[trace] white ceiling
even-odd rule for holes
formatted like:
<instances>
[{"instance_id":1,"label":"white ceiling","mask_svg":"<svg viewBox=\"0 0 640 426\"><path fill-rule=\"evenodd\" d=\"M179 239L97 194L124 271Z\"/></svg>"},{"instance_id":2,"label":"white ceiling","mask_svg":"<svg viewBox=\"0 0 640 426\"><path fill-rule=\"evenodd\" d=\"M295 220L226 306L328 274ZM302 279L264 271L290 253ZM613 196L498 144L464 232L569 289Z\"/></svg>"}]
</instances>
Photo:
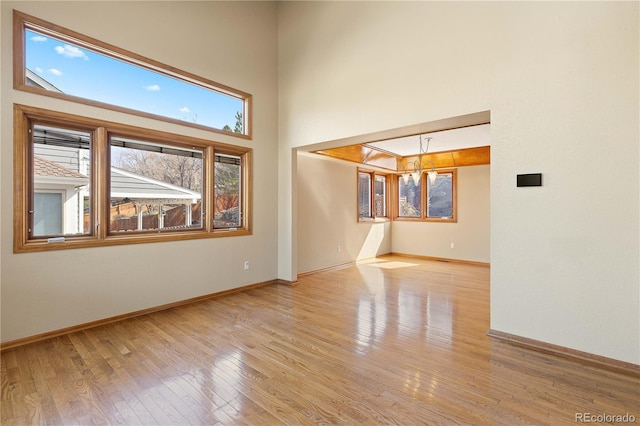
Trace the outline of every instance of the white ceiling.
<instances>
[{"instance_id":1,"label":"white ceiling","mask_svg":"<svg viewBox=\"0 0 640 426\"><path fill-rule=\"evenodd\" d=\"M473 126L424 134L422 135L423 145L423 150L427 151L427 138L431 138L428 145L428 153L456 150L484 146L490 146L490 124L484 124ZM415 135L401 138L368 143L366 145L378 148L382 150L402 156L415 155L419 154L419 135Z\"/></svg>"}]
</instances>

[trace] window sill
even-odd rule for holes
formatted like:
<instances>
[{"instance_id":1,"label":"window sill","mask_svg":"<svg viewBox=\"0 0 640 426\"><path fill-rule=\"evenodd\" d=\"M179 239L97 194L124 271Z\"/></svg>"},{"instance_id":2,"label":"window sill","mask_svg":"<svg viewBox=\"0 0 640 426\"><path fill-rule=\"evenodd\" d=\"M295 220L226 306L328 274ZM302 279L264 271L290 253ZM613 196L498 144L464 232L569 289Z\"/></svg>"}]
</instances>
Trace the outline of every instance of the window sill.
<instances>
[{"instance_id":1,"label":"window sill","mask_svg":"<svg viewBox=\"0 0 640 426\"><path fill-rule=\"evenodd\" d=\"M421 222L424 220L420 217L396 217L395 216L394 221L398 221L417 222Z\"/></svg>"},{"instance_id":2,"label":"window sill","mask_svg":"<svg viewBox=\"0 0 640 426\"><path fill-rule=\"evenodd\" d=\"M421 222L442 223L457 223L457 219L455 218L423 218L401 217L397 217L393 219L394 221L409 222Z\"/></svg>"},{"instance_id":3,"label":"window sill","mask_svg":"<svg viewBox=\"0 0 640 426\"><path fill-rule=\"evenodd\" d=\"M19 242L14 248L14 253L22 253L95 247L151 243L201 239L240 236L253 234L250 230L243 228L239 228L235 230L220 229L212 232L201 231L183 232L142 233L135 236L130 233L124 235L110 235L104 239L100 239L96 237L68 237L63 241L49 242L46 240L30 240L20 244Z\"/></svg>"},{"instance_id":4,"label":"window sill","mask_svg":"<svg viewBox=\"0 0 640 426\"><path fill-rule=\"evenodd\" d=\"M358 219L358 223L381 223L388 222L391 220L387 217L378 217L374 218L360 218Z\"/></svg>"},{"instance_id":5,"label":"window sill","mask_svg":"<svg viewBox=\"0 0 640 426\"><path fill-rule=\"evenodd\" d=\"M456 223L457 221L457 219L453 218L446 218L442 217L444 218L425 218L424 221L427 222L439 222L452 223Z\"/></svg>"}]
</instances>

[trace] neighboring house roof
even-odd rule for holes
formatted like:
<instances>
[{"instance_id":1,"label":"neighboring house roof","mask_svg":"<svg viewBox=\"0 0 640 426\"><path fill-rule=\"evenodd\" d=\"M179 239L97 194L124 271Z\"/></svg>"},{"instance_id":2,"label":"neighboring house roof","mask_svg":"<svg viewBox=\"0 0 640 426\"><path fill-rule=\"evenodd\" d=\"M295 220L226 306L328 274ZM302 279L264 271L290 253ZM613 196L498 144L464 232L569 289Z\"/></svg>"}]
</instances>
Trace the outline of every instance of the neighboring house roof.
<instances>
[{"instance_id":1,"label":"neighboring house roof","mask_svg":"<svg viewBox=\"0 0 640 426\"><path fill-rule=\"evenodd\" d=\"M66 187L72 186L79 187L89 185L89 177L65 167L59 165L53 162L38 156L34 156L34 183L37 185L47 184Z\"/></svg>"},{"instance_id":2,"label":"neighboring house roof","mask_svg":"<svg viewBox=\"0 0 640 426\"><path fill-rule=\"evenodd\" d=\"M41 157L36 155L34 158L34 175L44 177L60 177L73 178L88 179L88 177L80 173L74 171L70 169L59 165L53 162Z\"/></svg>"},{"instance_id":3,"label":"neighboring house roof","mask_svg":"<svg viewBox=\"0 0 640 426\"><path fill-rule=\"evenodd\" d=\"M124 170L115 167L111 167L111 198L128 198L134 200L138 199L177 200L198 200L202 197L200 193L184 188Z\"/></svg>"},{"instance_id":4,"label":"neighboring house roof","mask_svg":"<svg viewBox=\"0 0 640 426\"><path fill-rule=\"evenodd\" d=\"M40 87L47 90L62 93L62 91L49 82L32 71L26 67L26 85L31 86Z\"/></svg>"}]
</instances>

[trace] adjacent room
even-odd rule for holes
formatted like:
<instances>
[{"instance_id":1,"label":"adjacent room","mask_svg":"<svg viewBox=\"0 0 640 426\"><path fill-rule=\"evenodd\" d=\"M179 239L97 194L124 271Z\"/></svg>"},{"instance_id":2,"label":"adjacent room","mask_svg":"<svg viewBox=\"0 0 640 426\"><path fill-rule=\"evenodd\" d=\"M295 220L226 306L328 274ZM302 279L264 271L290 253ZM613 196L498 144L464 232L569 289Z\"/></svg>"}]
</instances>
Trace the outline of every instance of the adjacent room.
<instances>
[{"instance_id":1,"label":"adjacent room","mask_svg":"<svg viewBox=\"0 0 640 426\"><path fill-rule=\"evenodd\" d=\"M638 422L640 391L640 12L639 2L570 2L34 1L2 1L0 8L0 293L1 423L8 424L553 424Z\"/></svg>"}]
</instances>

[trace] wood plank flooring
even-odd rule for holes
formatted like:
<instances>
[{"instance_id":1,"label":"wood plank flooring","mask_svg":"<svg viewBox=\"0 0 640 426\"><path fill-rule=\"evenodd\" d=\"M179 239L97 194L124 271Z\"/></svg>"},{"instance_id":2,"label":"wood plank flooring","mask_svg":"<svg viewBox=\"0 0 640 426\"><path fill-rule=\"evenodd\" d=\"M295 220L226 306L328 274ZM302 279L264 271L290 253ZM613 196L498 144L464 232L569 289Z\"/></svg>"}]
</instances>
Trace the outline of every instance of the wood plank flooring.
<instances>
[{"instance_id":1,"label":"wood plank flooring","mask_svg":"<svg viewBox=\"0 0 640 426\"><path fill-rule=\"evenodd\" d=\"M640 423L640 383L639 378L504 343L486 336L489 325L489 268L389 256L365 264L303 277L297 286L270 285L6 350L1 355L1 425L51 424L212 425L342 424L346 425L527 424L537 425L575 424L576 413L631 415Z\"/></svg>"}]
</instances>

